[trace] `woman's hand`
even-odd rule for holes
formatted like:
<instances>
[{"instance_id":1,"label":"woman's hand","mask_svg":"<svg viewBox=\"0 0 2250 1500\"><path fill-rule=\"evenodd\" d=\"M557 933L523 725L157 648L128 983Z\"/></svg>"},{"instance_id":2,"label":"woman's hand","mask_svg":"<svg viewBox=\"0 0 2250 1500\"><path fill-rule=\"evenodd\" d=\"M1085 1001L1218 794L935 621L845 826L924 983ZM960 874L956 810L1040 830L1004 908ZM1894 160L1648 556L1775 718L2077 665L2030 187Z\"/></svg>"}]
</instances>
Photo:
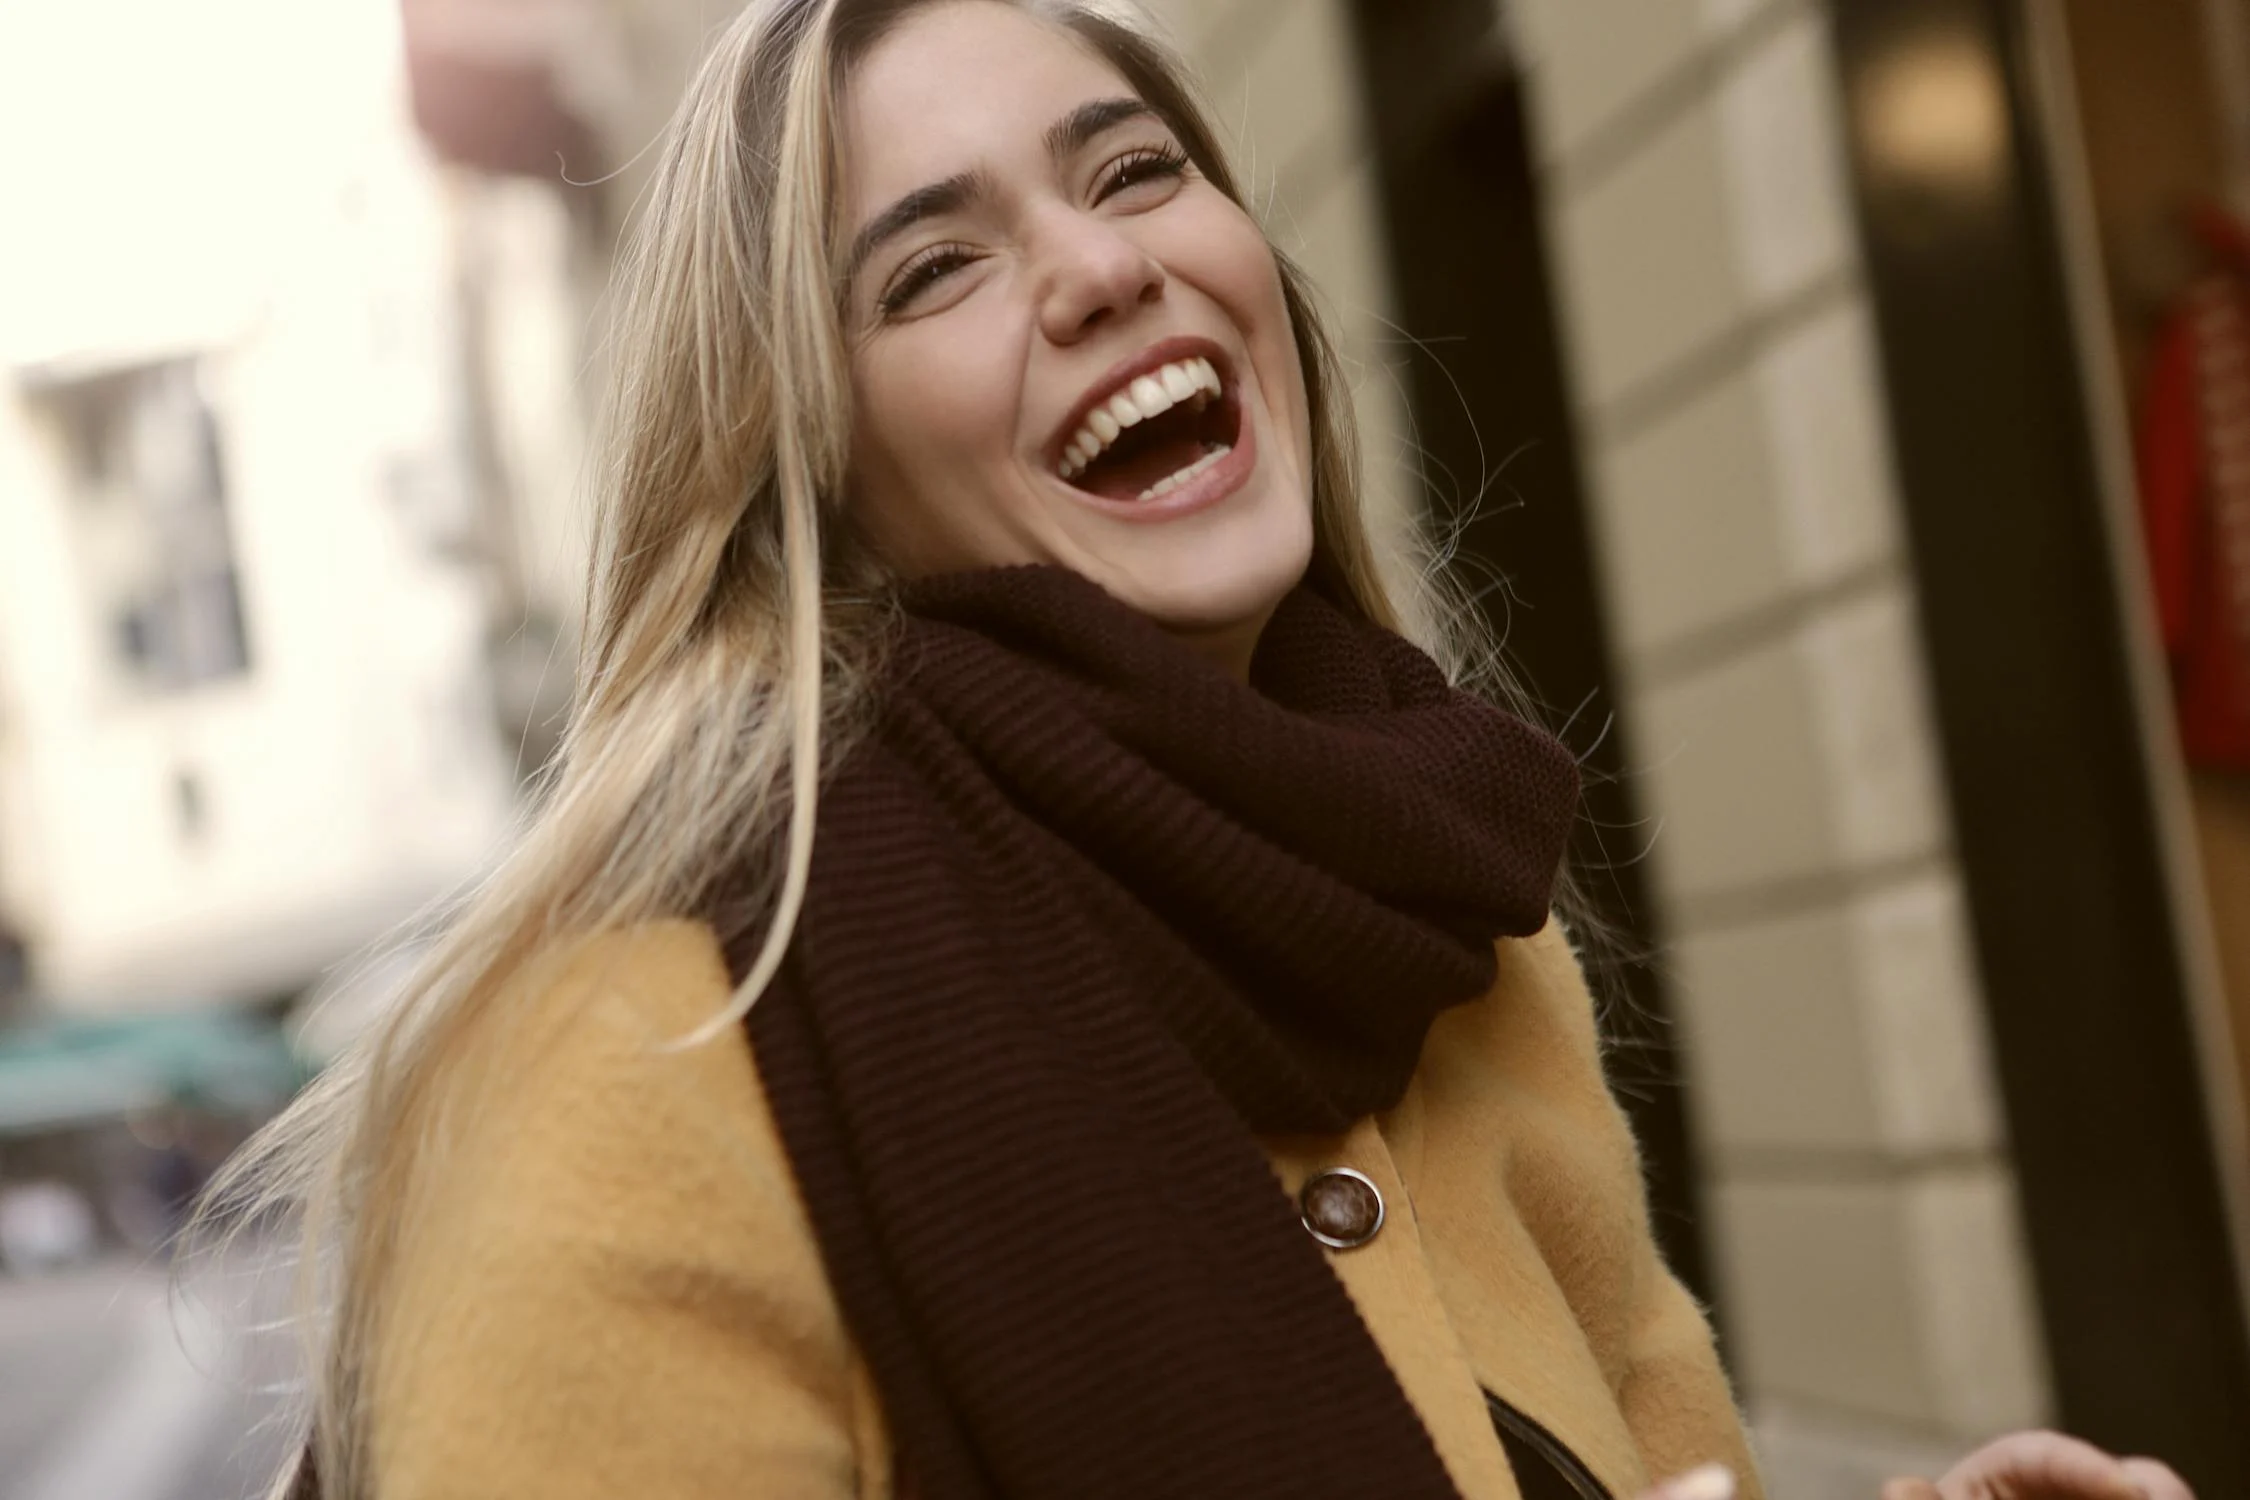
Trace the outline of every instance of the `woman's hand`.
<instances>
[{"instance_id":1,"label":"woman's hand","mask_svg":"<svg viewBox=\"0 0 2250 1500\"><path fill-rule=\"evenodd\" d=\"M2011 1434L1993 1441L1961 1461L1937 1481L1907 1477L1886 1483L1881 1500L2196 1500L2187 1485L2164 1464L2149 1458L2116 1458L2083 1441L2052 1432L2034 1431ZM1723 1465L1708 1465L1676 1477L1647 1492L1639 1500L1734 1500L1735 1478Z\"/></svg>"},{"instance_id":2,"label":"woman's hand","mask_svg":"<svg viewBox=\"0 0 2250 1500\"><path fill-rule=\"evenodd\" d=\"M1884 1486L1882 1500L2196 1500L2186 1484L2165 1465L2148 1458L2116 1458L2083 1441L2052 1432L2030 1431L2004 1436L1971 1454L1938 1480L1896 1479Z\"/></svg>"},{"instance_id":3,"label":"woman's hand","mask_svg":"<svg viewBox=\"0 0 2250 1500\"><path fill-rule=\"evenodd\" d=\"M1643 1494L1638 1500L1734 1500L1737 1490L1735 1476L1725 1465L1713 1463L1704 1465L1668 1480Z\"/></svg>"}]
</instances>

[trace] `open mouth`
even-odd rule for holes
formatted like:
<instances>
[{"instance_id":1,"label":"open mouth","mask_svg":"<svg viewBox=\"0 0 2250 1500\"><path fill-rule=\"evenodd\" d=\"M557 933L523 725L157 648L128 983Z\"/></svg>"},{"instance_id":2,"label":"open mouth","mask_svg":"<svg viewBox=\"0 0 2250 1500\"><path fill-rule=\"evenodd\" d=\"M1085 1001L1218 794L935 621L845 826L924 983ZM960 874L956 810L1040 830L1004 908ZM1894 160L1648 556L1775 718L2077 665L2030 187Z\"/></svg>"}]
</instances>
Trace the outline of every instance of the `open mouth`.
<instances>
[{"instance_id":1,"label":"open mouth","mask_svg":"<svg viewBox=\"0 0 2250 1500\"><path fill-rule=\"evenodd\" d=\"M1222 461L1240 437L1240 402L1210 358L1196 355L1174 361L1140 375L1089 409L1057 460L1057 472L1065 483L1114 502L1158 499Z\"/></svg>"}]
</instances>

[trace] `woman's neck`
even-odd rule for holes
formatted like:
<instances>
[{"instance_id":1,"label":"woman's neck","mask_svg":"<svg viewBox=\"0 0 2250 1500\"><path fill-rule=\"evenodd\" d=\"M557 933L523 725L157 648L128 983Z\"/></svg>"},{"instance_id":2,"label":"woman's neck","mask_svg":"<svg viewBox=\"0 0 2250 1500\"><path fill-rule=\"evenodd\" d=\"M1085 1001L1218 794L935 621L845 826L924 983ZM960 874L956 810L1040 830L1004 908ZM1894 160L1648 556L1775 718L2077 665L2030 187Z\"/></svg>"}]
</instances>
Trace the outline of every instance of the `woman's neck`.
<instances>
[{"instance_id":1,"label":"woman's neck","mask_svg":"<svg viewBox=\"0 0 2250 1500\"><path fill-rule=\"evenodd\" d=\"M1183 644L1212 662L1234 680L1248 684L1254 653L1272 612L1270 608L1252 619L1209 628L1166 626L1167 631Z\"/></svg>"}]
</instances>

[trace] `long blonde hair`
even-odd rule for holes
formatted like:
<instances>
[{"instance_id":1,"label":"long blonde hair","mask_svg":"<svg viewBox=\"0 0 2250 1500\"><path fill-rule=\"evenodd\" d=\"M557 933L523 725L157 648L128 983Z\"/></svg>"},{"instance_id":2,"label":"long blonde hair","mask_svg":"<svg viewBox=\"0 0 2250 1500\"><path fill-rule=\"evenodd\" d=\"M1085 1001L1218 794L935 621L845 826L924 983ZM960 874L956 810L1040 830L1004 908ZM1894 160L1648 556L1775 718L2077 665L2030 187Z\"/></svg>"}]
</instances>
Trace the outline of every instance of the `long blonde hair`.
<instances>
[{"instance_id":1,"label":"long blonde hair","mask_svg":"<svg viewBox=\"0 0 2250 1500\"><path fill-rule=\"evenodd\" d=\"M669 127L647 197L618 267L607 412L594 480L599 506L581 679L572 720L538 806L506 860L449 913L403 1001L232 1162L205 1206L207 1226L298 1215L312 1348L311 1423L324 1492L347 1497L363 1487L367 1357L410 1181L444 1136L431 1125L468 1031L496 1011L528 959L566 938L665 916L705 916L719 884L752 877L766 931L746 979L698 1038L720 1037L745 1015L781 960L806 886L820 781L862 720L886 631L878 566L838 510L851 428L847 356L836 291L837 103L851 66L905 13L932 0L754 0L716 42ZM1428 586L1396 601L1380 577L1364 520L1348 395L1303 274L1275 252L1311 404L1316 582L1378 623L1407 631L1457 672L1492 659L1477 633L1478 616L1428 568L1403 571ZM1076 32L1169 122L1206 178L1240 204L1243 195L1181 62L1137 11L1113 0L1004 0Z\"/></svg>"}]
</instances>

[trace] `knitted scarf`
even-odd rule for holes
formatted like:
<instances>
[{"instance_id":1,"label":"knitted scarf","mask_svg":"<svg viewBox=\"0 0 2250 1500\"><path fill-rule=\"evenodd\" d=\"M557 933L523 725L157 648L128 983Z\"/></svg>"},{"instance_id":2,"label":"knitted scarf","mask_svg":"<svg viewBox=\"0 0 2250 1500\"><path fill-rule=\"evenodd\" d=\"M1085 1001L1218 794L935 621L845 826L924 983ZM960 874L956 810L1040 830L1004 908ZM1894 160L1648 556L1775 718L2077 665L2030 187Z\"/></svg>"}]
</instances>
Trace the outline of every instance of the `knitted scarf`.
<instances>
[{"instance_id":1,"label":"knitted scarf","mask_svg":"<svg viewBox=\"0 0 2250 1500\"><path fill-rule=\"evenodd\" d=\"M754 1052L841 1307L880 1387L906 1494L922 1500L1292 1500L1455 1497L1432 1442L1257 1144L1262 1133L1334 1134L1401 1099L1435 1015L1484 994L1495 978L1494 940L1540 929L1576 800L1575 762L1546 734L1448 685L1425 655L1301 587L1279 606L1244 686L1075 573L1018 567L912 583L877 722L836 771L821 804L809 893L782 975L750 1014ZM755 929L729 935L738 977L758 942Z\"/></svg>"}]
</instances>

